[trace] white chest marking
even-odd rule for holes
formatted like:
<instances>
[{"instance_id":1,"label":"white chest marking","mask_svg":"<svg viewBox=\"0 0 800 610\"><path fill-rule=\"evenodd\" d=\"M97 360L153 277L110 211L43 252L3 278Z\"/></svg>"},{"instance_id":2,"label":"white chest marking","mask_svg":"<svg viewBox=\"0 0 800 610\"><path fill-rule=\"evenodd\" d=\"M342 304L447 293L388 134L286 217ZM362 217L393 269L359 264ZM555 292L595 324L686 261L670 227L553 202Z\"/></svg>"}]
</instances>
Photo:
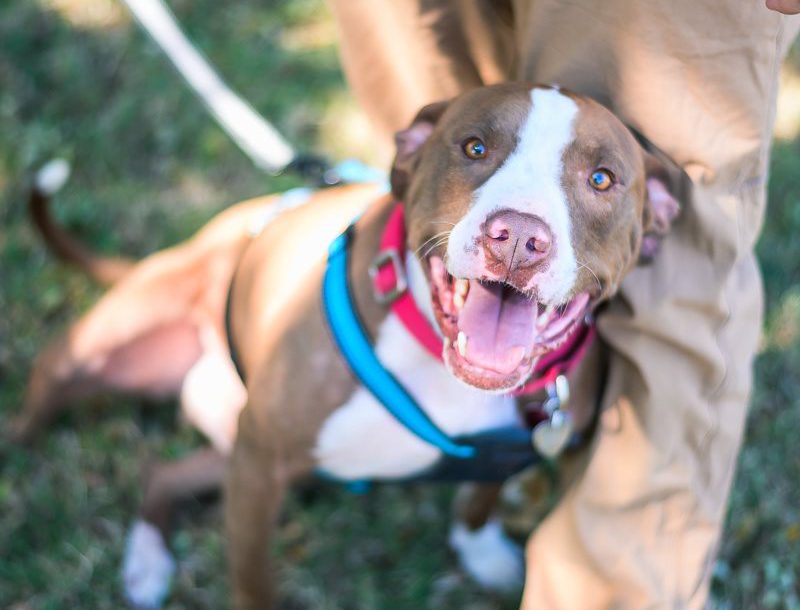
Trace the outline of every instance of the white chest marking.
<instances>
[{"instance_id":1,"label":"white chest marking","mask_svg":"<svg viewBox=\"0 0 800 610\"><path fill-rule=\"evenodd\" d=\"M344 479L401 478L418 472L433 464L442 455L439 450L421 440L402 425L363 387L359 387L347 402L339 408L326 420L318 436L314 453L320 467L328 473ZM376 345L376 353L382 362L411 393L433 421L450 436L471 433L513 423L516 419L514 402L511 397L491 395L465 385L453 377L440 362L427 353L408 332L394 315L390 314L380 327Z\"/></svg>"},{"instance_id":2,"label":"white chest marking","mask_svg":"<svg viewBox=\"0 0 800 610\"><path fill-rule=\"evenodd\" d=\"M574 137L573 125L579 110L575 101L556 90L533 89L531 93L531 109L520 131L518 144L500 168L474 193L472 207L453 229L448 244L448 272L457 277L474 277L481 274L482 261L468 254L476 237L481 235L481 226L489 215L500 209L510 209L538 216L550 226L555 238L556 253L547 270L533 277L531 283L537 285L539 301L558 304L565 300L573 286L577 273L577 265L571 241L571 225L568 200L561 183L563 168L562 153Z\"/></svg>"}]
</instances>

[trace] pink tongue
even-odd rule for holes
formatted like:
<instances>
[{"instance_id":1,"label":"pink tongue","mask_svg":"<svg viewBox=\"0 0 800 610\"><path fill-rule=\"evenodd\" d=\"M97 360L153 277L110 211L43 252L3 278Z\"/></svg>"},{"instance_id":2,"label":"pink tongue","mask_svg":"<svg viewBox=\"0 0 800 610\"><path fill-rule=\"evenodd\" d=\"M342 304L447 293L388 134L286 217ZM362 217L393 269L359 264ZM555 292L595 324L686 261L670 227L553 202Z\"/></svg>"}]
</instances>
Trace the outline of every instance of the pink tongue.
<instances>
[{"instance_id":1,"label":"pink tongue","mask_svg":"<svg viewBox=\"0 0 800 610\"><path fill-rule=\"evenodd\" d=\"M535 302L525 298L520 293L504 292L500 284L482 284L475 280L470 280L469 292L458 318L458 328L467 335L467 347L464 358L473 364L504 374L511 374L529 353L533 344L534 336Z\"/></svg>"}]
</instances>

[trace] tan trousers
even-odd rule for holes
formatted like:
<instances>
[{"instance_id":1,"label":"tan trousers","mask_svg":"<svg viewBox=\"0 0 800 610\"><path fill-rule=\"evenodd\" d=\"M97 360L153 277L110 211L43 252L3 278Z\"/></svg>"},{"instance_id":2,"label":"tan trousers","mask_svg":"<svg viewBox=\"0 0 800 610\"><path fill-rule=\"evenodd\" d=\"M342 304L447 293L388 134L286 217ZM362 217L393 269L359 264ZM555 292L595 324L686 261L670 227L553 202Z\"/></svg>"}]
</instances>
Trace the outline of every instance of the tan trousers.
<instances>
[{"instance_id":1,"label":"tan trousers","mask_svg":"<svg viewBox=\"0 0 800 610\"><path fill-rule=\"evenodd\" d=\"M601 335L613 350L603 412L586 471L529 540L527 578L522 607L531 610L703 608L741 440L752 379L751 368L762 318L762 291L753 251L764 213L766 172L780 62L799 25L797 21L767 10L761 0L484 0L332 0L341 31L341 51L348 79L369 114L386 133L403 127L421 105L476 85L511 79L557 83L601 100L683 166L693 182L693 193L654 265L634 271L599 323Z\"/></svg>"}]
</instances>

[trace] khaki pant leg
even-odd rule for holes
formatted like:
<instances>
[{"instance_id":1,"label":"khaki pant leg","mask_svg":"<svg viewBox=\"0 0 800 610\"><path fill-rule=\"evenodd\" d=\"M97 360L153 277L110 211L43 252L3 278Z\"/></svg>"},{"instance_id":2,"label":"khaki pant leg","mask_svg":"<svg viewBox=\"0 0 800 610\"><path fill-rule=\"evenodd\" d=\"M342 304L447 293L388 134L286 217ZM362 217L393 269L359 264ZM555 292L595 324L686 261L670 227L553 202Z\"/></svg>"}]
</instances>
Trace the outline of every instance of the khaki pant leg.
<instances>
[{"instance_id":1,"label":"khaki pant leg","mask_svg":"<svg viewBox=\"0 0 800 610\"><path fill-rule=\"evenodd\" d=\"M693 182L691 199L652 267L636 269L599 323L600 334L612 350L605 406L585 472L529 540L527 579L522 608L529 610L703 608L742 435L762 310L761 280L752 253L764 210L764 187L780 60L797 24L765 9L761 3L680 1L668 3L634 0L578 2L539 1L515 4L521 57L520 76L558 83L597 96L685 167Z\"/></svg>"},{"instance_id":2,"label":"khaki pant leg","mask_svg":"<svg viewBox=\"0 0 800 610\"><path fill-rule=\"evenodd\" d=\"M511 28L509 0L470 0L466 2L452 2L448 0L329 0L340 32L340 54L348 81L365 110L384 136L406 127L419 109L426 104L450 98L467 89L485 84L509 80L514 50L514 39Z\"/></svg>"}]
</instances>

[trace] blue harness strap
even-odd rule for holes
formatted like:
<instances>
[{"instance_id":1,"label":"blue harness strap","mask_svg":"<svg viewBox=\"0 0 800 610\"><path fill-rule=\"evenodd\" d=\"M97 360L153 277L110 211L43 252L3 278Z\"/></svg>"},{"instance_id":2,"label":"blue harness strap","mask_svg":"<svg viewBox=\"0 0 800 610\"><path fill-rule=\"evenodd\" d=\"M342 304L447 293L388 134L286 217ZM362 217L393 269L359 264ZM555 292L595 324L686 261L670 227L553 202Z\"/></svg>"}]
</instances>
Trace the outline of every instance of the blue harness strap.
<instances>
[{"instance_id":1,"label":"blue harness strap","mask_svg":"<svg viewBox=\"0 0 800 610\"><path fill-rule=\"evenodd\" d=\"M335 342L354 375L397 421L413 434L442 453L441 457L428 468L400 479L391 478L392 482L431 481L501 482L530 466L547 461L533 446L530 429L523 425L509 425L457 437L450 437L432 421L409 392L379 360L355 308L348 279L349 250L354 232L353 224L329 246L327 267L323 278L322 297L326 318ZM320 476L350 485L357 484L359 489L374 479L347 481L318 469ZM567 448L576 448L583 443L583 434L575 433L571 438Z\"/></svg>"},{"instance_id":2,"label":"blue harness strap","mask_svg":"<svg viewBox=\"0 0 800 610\"><path fill-rule=\"evenodd\" d=\"M393 374L384 367L378 359L354 307L347 278L349 245L353 229L353 224L333 242L329 249L328 262L323 281L323 301L328 323L338 348L354 374L373 395L400 423L418 437L435 447L448 456L460 459L470 459L477 454L476 448L469 445L458 444L439 428L422 410L415 400Z\"/></svg>"}]
</instances>

